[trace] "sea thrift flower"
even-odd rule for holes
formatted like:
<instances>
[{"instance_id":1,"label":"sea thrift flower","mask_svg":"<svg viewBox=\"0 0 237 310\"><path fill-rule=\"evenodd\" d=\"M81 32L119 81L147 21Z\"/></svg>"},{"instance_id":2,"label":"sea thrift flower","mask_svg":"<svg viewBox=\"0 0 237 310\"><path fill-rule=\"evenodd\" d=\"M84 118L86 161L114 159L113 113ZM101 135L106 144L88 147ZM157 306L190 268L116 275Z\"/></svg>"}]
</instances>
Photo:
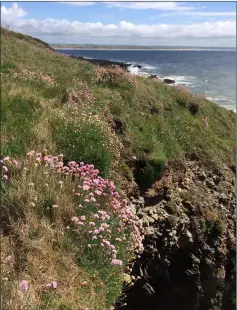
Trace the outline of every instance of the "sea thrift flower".
<instances>
[{"instance_id":1,"label":"sea thrift flower","mask_svg":"<svg viewBox=\"0 0 237 310\"><path fill-rule=\"evenodd\" d=\"M89 190L90 187L88 185L84 185L83 187L83 191L84 189L85 191Z\"/></svg>"},{"instance_id":2,"label":"sea thrift flower","mask_svg":"<svg viewBox=\"0 0 237 310\"><path fill-rule=\"evenodd\" d=\"M13 259L11 255L7 256L5 260L6 264L9 264L13 262Z\"/></svg>"},{"instance_id":3,"label":"sea thrift flower","mask_svg":"<svg viewBox=\"0 0 237 310\"><path fill-rule=\"evenodd\" d=\"M88 282L86 281L84 281L80 284L84 287L88 286Z\"/></svg>"},{"instance_id":4,"label":"sea thrift flower","mask_svg":"<svg viewBox=\"0 0 237 310\"><path fill-rule=\"evenodd\" d=\"M111 264L112 262L112 265L122 266L122 261L118 259L112 259Z\"/></svg>"},{"instance_id":5,"label":"sea thrift flower","mask_svg":"<svg viewBox=\"0 0 237 310\"><path fill-rule=\"evenodd\" d=\"M23 291L27 292L29 288L29 285L27 280L22 280L20 283L20 287Z\"/></svg>"},{"instance_id":6,"label":"sea thrift flower","mask_svg":"<svg viewBox=\"0 0 237 310\"><path fill-rule=\"evenodd\" d=\"M80 220L76 217L74 217L70 220L74 222L78 222Z\"/></svg>"},{"instance_id":7,"label":"sea thrift flower","mask_svg":"<svg viewBox=\"0 0 237 310\"><path fill-rule=\"evenodd\" d=\"M8 172L8 168L5 166L2 167L5 172Z\"/></svg>"},{"instance_id":8,"label":"sea thrift flower","mask_svg":"<svg viewBox=\"0 0 237 310\"><path fill-rule=\"evenodd\" d=\"M54 281L52 283L53 288L56 289L57 287L57 283L58 282Z\"/></svg>"}]
</instances>

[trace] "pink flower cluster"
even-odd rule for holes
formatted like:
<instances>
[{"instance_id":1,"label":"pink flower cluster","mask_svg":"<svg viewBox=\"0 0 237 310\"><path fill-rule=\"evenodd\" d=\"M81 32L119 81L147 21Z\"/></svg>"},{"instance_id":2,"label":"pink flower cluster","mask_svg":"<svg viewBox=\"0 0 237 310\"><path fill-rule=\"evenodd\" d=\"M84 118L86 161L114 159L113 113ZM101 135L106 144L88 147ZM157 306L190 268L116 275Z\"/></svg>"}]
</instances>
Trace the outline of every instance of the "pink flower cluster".
<instances>
[{"instance_id":1,"label":"pink flower cluster","mask_svg":"<svg viewBox=\"0 0 237 310\"><path fill-rule=\"evenodd\" d=\"M1 180L5 180L5 181L9 179L10 173L11 168L18 167L19 165L18 161L14 160L13 160L8 156L6 157L4 157L1 161L0 159L1 176Z\"/></svg>"},{"instance_id":2,"label":"pink flower cluster","mask_svg":"<svg viewBox=\"0 0 237 310\"><path fill-rule=\"evenodd\" d=\"M20 283L20 287L22 291L27 292L28 292L29 288L29 282L26 280L21 280ZM47 282L46 287L50 288L51 287L55 289L57 288L57 282L55 281L50 282L52 283L48 283Z\"/></svg>"},{"instance_id":3,"label":"pink flower cluster","mask_svg":"<svg viewBox=\"0 0 237 310\"><path fill-rule=\"evenodd\" d=\"M22 78L26 80L29 80L42 81L51 86L55 86L57 84L55 80L52 77L41 72L39 73L30 71L26 69L25 69L18 73L14 73L13 76L13 77L18 78Z\"/></svg>"},{"instance_id":4,"label":"pink flower cluster","mask_svg":"<svg viewBox=\"0 0 237 310\"><path fill-rule=\"evenodd\" d=\"M191 94L191 93L187 88L182 85L178 84L177 86L180 91L184 93Z\"/></svg>"},{"instance_id":5,"label":"pink flower cluster","mask_svg":"<svg viewBox=\"0 0 237 310\"><path fill-rule=\"evenodd\" d=\"M46 287L51 288L51 287L55 289L57 288L57 282L55 281L53 281L49 283L46 285Z\"/></svg>"},{"instance_id":6,"label":"pink flower cluster","mask_svg":"<svg viewBox=\"0 0 237 310\"><path fill-rule=\"evenodd\" d=\"M137 86L137 82L136 77L128 72L127 72L122 68L118 66L114 65L107 68L101 67L96 67L94 70L94 81L95 83L104 84L108 83L117 84L123 79L125 79L129 82L134 86L136 87Z\"/></svg>"},{"instance_id":7,"label":"pink flower cluster","mask_svg":"<svg viewBox=\"0 0 237 310\"><path fill-rule=\"evenodd\" d=\"M59 188L65 188L72 193L73 200L75 204L75 215L71 219L71 225L69 228L80 237L78 246L88 250L95 250L103 254L105 258L113 265L121 266L122 262L119 258L121 246L126 248L129 253L142 250L143 232L142 224L129 208L126 200L121 198L119 193L115 189L115 184L111 181L104 179L99 176L99 170L92 165L71 161L65 166L63 162L63 154L56 156L48 155L45 149L41 154L33 151L27 153L27 157L22 166L22 170L43 169L45 175L47 174L56 175L55 182L60 185ZM52 209L56 212L60 207L60 199L52 204ZM4 163L5 171L7 168L7 164L12 161L5 159ZM29 179L29 187L34 187L34 183ZM60 197L61 191L60 189L56 196Z\"/></svg>"},{"instance_id":8,"label":"pink flower cluster","mask_svg":"<svg viewBox=\"0 0 237 310\"><path fill-rule=\"evenodd\" d=\"M78 99L84 103L90 104L94 103L94 97L92 91L88 86L87 83L86 83L75 77L72 80L77 90L77 99ZM72 98L70 99L75 101L75 98Z\"/></svg>"}]
</instances>

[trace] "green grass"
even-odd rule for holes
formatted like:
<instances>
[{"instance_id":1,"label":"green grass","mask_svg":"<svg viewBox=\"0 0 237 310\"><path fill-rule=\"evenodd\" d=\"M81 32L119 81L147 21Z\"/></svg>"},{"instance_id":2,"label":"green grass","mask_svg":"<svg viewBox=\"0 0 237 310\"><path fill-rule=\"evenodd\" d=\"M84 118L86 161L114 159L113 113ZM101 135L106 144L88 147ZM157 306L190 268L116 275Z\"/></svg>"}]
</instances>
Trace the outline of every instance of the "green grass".
<instances>
[{"instance_id":1,"label":"green grass","mask_svg":"<svg viewBox=\"0 0 237 310\"><path fill-rule=\"evenodd\" d=\"M34 124L38 121L42 108L37 100L34 97L27 99L20 96L13 96L9 98L6 94L3 94L1 104L1 123L3 144L1 149L1 153L10 155L19 156L25 154L29 149L33 140L36 138L33 129Z\"/></svg>"},{"instance_id":2,"label":"green grass","mask_svg":"<svg viewBox=\"0 0 237 310\"><path fill-rule=\"evenodd\" d=\"M102 129L103 124L97 122L95 118L91 117L82 118L80 116L64 121L62 117L58 116L52 120L52 138L56 145L58 152L65 155L65 160L69 161L74 160L78 162L83 162L93 164L100 170L102 177L108 177L113 161L113 151L110 147L110 138Z\"/></svg>"}]
</instances>

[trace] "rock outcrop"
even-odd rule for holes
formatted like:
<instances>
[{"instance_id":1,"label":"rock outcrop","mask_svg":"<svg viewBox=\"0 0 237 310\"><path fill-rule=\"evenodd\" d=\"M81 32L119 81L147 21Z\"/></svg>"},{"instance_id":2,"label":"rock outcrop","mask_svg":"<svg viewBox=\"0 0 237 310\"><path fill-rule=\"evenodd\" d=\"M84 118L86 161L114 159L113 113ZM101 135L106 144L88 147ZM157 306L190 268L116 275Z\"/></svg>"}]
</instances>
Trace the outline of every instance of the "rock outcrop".
<instances>
[{"instance_id":1,"label":"rock outcrop","mask_svg":"<svg viewBox=\"0 0 237 310\"><path fill-rule=\"evenodd\" d=\"M118 309L141 310L230 310L235 309L233 298L235 298L235 225L236 221L235 206L236 201L235 188L235 169L231 167L223 167L219 169L207 169L199 165L198 156L191 155L191 159L184 164L180 163L166 165L162 178L147 191L145 197L131 198L131 208L140 218L146 231L146 236L144 242L144 251L128 268L127 272L130 276L130 282L124 292L124 298Z\"/></svg>"},{"instance_id":2,"label":"rock outcrop","mask_svg":"<svg viewBox=\"0 0 237 310\"><path fill-rule=\"evenodd\" d=\"M131 63L127 63L115 61L110 60L98 59L91 59L85 58L81 56L71 56L71 58L84 60L90 63L101 66L102 67L117 66L123 68L125 70L126 70L133 64ZM138 68L142 68L142 66L137 64L134 64L133 66Z\"/></svg>"},{"instance_id":3,"label":"rock outcrop","mask_svg":"<svg viewBox=\"0 0 237 310\"><path fill-rule=\"evenodd\" d=\"M174 84L175 82L175 81L171 79L166 78L162 81L164 81L164 83L169 84Z\"/></svg>"}]
</instances>

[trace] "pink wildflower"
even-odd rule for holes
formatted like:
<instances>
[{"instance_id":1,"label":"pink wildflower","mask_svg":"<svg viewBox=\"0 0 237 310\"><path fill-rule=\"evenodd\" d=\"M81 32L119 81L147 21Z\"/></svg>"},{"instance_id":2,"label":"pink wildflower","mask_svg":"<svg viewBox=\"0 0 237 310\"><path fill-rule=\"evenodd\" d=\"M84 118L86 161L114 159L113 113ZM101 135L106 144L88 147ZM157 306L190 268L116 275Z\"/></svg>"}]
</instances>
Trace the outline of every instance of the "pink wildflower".
<instances>
[{"instance_id":1,"label":"pink wildflower","mask_svg":"<svg viewBox=\"0 0 237 310\"><path fill-rule=\"evenodd\" d=\"M90 187L88 185L84 185L83 187L83 191L84 189L85 191L89 190Z\"/></svg>"},{"instance_id":2,"label":"pink wildflower","mask_svg":"<svg viewBox=\"0 0 237 310\"><path fill-rule=\"evenodd\" d=\"M78 222L79 219L76 217L72 217L71 221L76 222Z\"/></svg>"},{"instance_id":3,"label":"pink wildflower","mask_svg":"<svg viewBox=\"0 0 237 310\"><path fill-rule=\"evenodd\" d=\"M58 282L54 281L52 283L53 288L56 289L57 287L57 283Z\"/></svg>"},{"instance_id":4,"label":"pink wildflower","mask_svg":"<svg viewBox=\"0 0 237 310\"><path fill-rule=\"evenodd\" d=\"M11 255L7 256L5 260L6 264L8 264L12 263L13 260Z\"/></svg>"},{"instance_id":5,"label":"pink wildflower","mask_svg":"<svg viewBox=\"0 0 237 310\"><path fill-rule=\"evenodd\" d=\"M96 190L95 193L99 196L103 193L99 190Z\"/></svg>"},{"instance_id":6,"label":"pink wildflower","mask_svg":"<svg viewBox=\"0 0 237 310\"><path fill-rule=\"evenodd\" d=\"M13 160L13 165L18 166L18 161L17 160Z\"/></svg>"},{"instance_id":7,"label":"pink wildflower","mask_svg":"<svg viewBox=\"0 0 237 310\"><path fill-rule=\"evenodd\" d=\"M111 263L114 265L121 266L122 266L122 261L118 259L112 259Z\"/></svg>"},{"instance_id":8,"label":"pink wildflower","mask_svg":"<svg viewBox=\"0 0 237 310\"><path fill-rule=\"evenodd\" d=\"M88 282L86 281L84 281L80 284L84 287L88 286Z\"/></svg>"},{"instance_id":9,"label":"pink wildflower","mask_svg":"<svg viewBox=\"0 0 237 310\"><path fill-rule=\"evenodd\" d=\"M23 280L20 282L20 286L23 291L27 292L29 288L29 284L27 280Z\"/></svg>"},{"instance_id":10,"label":"pink wildflower","mask_svg":"<svg viewBox=\"0 0 237 310\"><path fill-rule=\"evenodd\" d=\"M3 170L6 172L8 172L8 168L6 166L2 166Z\"/></svg>"}]
</instances>

